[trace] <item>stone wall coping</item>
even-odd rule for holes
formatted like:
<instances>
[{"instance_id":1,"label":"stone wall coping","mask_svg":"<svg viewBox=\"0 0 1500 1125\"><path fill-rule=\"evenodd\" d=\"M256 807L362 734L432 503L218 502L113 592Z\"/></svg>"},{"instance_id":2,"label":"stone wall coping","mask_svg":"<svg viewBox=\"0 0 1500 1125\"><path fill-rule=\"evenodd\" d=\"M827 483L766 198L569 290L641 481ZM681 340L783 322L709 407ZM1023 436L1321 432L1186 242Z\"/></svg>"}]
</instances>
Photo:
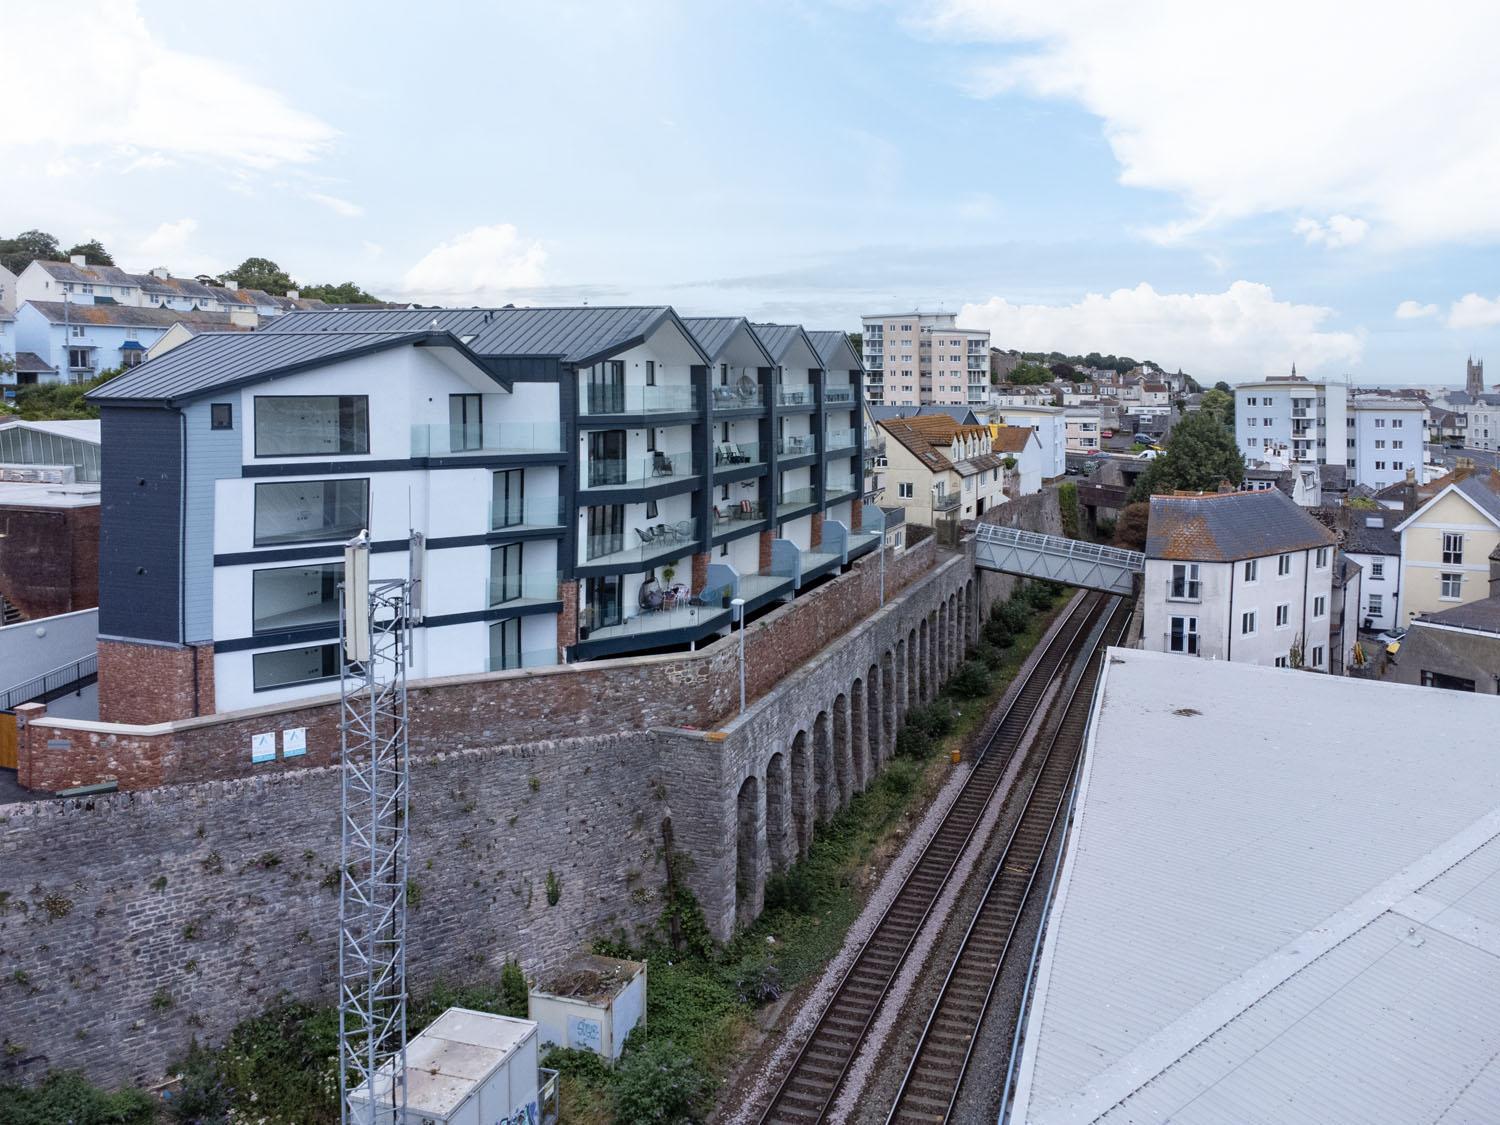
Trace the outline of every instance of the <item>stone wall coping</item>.
<instances>
[{"instance_id":1,"label":"stone wall coping","mask_svg":"<svg viewBox=\"0 0 1500 1125\"><path fill-rule=\"evenodd\" d=\"M183 733L336 705L341 697L335 692L291 701L152 724L134 724L62 718L49 715L32 721L32 725L43 729L128 737L150 737ZM408 680L407 693L492 681L505 682L526 678L585 675L622 667L641 667L671 663L695 663L714 659L726 645L739 643L734 632L692 652L623 657L504 672L468 674ZM751 636L767 627L785 613L816 608L817 589L747 626ZM906 551L904 559L934 553L935 537L930 537ZM909 587L889 597L885 610L902 600L910 591ZM885 611L878 610L864 620L870 621ZM851 573L828 584L830 588ZM863 566L874 554L856 564Z\"/></svg>"}]
</instances>

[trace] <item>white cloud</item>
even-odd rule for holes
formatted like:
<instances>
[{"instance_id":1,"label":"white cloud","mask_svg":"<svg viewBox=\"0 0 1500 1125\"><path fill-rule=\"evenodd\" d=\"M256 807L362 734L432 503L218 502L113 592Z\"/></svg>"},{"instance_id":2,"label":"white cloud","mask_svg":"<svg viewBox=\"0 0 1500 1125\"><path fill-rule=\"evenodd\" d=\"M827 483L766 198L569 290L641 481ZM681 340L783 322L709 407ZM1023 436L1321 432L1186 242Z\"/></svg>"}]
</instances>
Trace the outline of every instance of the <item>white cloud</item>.
<instances>
[{"instance_id":1,"label":"white cloud","mask_svg":"<svg viewBox=\"0 0 1500 1125\"><path fill-rule=\"evenodd\" d=\"M1302 372L1328 371L1358 361L1364 343L1358 334L1324 329L1333 309L1278 301L1269 287L1240 279L1222 293L1161 294L1145 283L1105 295L1091 294L1073 305L1015 305L998 296L982 304L966 304L958 317L961 325L989 329L995 347L1084 353L1098 351L1151 359L1170 369L1181 367L1200 379L1233 381L1286 372L1294 362Z\"/></svg>"},{"instance_id":2,"label":"white cloud","mask_svg":"<svg viewBox=\"0 0 1500 1125\"><path fill-rule=\"evenodd\" d=\"M341 216L353 218L362 216L364 212L363 207L350 201L334 196L318 192L309 192L307 198L328 208Z\"/></svg>"},{"instance_id":3,"label":"white cloud","mask_svg":"<svg viewBox=\"0 0 1500 1125\"><path fill-rule=\"evenodd\" d=\"M1451 305L1447 322L1448 326L1454 328L1485 328L1500 325L1500 295L1493 300L1482 297L1476 293L1469 293Z\"/></svg>"},{"instance_id":4,"label":"white cloud","mask_svg":"<svg viewBox=\"0 0 1500 1125\"><path fill-rule=\"evenodd\" d=\"M1397 319L1419 319L1434 316L1439 312L1438 306L1434 304L1423 304L1413 300L1404 300L1397 307L1394 314Z\"/></svg>"},{"instance_id":5,"label":"white cloud","mask_svg":"<svg viewBox=\"0 0 1500 1125\"><path fill-rule=\"evenodd\" d=\"M1360 242L1369 231L1369 224L1363 220L1336 213L1325 222L1303 217L1293 227L1293 232L1302 235L1309 245L1322 245L1331 249L1341 248Z\"/></svg>"},{"instance_id":6,"label":"white cloud","mask_svg":"<svg viewBox=\"0 0 1500 1125\"><path fill-rule=\"evenodd\" d=\"M156 41L135 3L127 0L75 0L69 3L21 4L6 6L6 42L37 44L40 49L8 53L8 87L14 100L0 143L0 152L31 145L76 159L80 153L111 155L124 167L152 168L175 156L256 169L311 162L325 150L336 135L331 125L291 105L279 92L259 84L222 60L171 49ZM96 81L59 80L55 52L40 48L42 44L64 45L70 74L107 76L106 94Z\"/></svg>"},{"instance_id":7,"label":"white cloud","mask_svg":"<svg viewBox=\"0 0 1500 1125\"><path fill-rule=\"evenodd\" d=\"M178 220L163 222L146 235L124 245L117 258L125 268L143 270L165 265L177 276L194 276L201 273L217 273L224 267L199 251L199 222L195 218L185 217Z\"/></svg>"},{"instance_id":8,"label":"white cloud","mask_svg":"<svg viewBox=\"0 0 1500 1125\"><path fill-rule=\"evenodd\" d=\"M438 245L405 273L403 287L411 299L434 303L469 304L500 300L513 291L536 288L542 284L546 252L541 243L522 239L513 224L498 224L474 228Z\"/></svg>"},{"instance_id":9,"label":"white cloud","mask_svg":"<svg viewBox=\"0 0 1500 1125\"><path fill-rule=\"evenodd\" d=\"M1002 45L1012 53L974 76L970 90L983 97L1015 90L1077 102L1100 118L1127 185L1175 193L1189 212L1176 233L1200 224L1271 213L1363 216L1374 232L1393 242L1417 243L1500 236L1500 131L1494 128L1500 85L1500 68L1456 63L1474 57L1474 44L1500 41L1500 5L1473 0L1435 10L1381 6L1355 19L1346 0L1273 0L1254 6L1166 0L1102 6L1091 0L926 0L924 27L944 37Z\"/></svg>"},{"instance_id":10,"label":"white cloud","mask_svg":"<svg viewBox=\"0 0 1500 1125\"><path fill-rule=\"evenodd\" d=\"M155 256L159 257L179 253L188 249L198 228L198 221L190 216L175 221L164 222L148 235L139 241L136 247L137 252L144 256Z\"/></svg>"}]
</instances>

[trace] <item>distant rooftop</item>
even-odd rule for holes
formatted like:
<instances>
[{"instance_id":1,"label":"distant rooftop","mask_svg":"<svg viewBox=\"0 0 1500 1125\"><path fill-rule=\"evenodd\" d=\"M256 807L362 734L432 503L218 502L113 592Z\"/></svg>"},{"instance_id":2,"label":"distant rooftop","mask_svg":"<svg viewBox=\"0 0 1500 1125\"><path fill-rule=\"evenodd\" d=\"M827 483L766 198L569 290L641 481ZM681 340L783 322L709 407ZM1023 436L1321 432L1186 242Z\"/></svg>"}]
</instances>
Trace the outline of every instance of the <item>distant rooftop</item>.
<instances>
[{"instance_id":1,"label":"distant rooftop","mask_svg":"<svg viewBox=\"0 0 1500 1125\"><path fill-rule=\"evenodd\" d=\"M1029 1007L1012 1121L1051 1125L1169 1122L1175 1125L1500 1121L1500 1027L1488 1016L1500 991L1500 781L1493 736L1500 709L1496 697L1114 648L1105 663L1067 844Z\"/></svg>"},{"instance_id":2,"label":"distant rooftop","mask_svg":"<svg viewBox=\"0 0 1500 1125\"><path fill-rule=\"evenodd\" d=\"M1277 488L1258 491L1236 491L1219 493L1154 495L1150 498L1146 558L1206 562L1225 562L1332 545L1336 542L1332 533Z\"/></svg>"}]
</instances>

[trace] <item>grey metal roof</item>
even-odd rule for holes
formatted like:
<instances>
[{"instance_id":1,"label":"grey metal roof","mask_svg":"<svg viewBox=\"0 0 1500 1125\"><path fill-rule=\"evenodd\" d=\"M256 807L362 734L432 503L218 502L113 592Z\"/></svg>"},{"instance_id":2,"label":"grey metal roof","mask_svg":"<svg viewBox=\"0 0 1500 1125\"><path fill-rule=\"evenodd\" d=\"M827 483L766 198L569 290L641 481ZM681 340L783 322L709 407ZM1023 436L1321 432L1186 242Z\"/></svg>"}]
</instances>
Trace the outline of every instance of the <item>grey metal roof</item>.
<instances>
[{"instance_id":1,"label":"grey metal roof","mask_svg":"<svg viewBox=\"0 0 1500 1125\"><path fill-rule=\"evenodd\" d=\"M752 325L752 329L762 342L766 349L778 363L784 363L784 358L799 340L804 343L816 361L819 354L801 325L757 323Z\"/></svg>"},{"instance_id":2,"label":"grey metal roof","mask_svg":"<svg viewBox=\"0 0 1500 1125\"><path fill-rule=\"evenodd\" d=\"M219 392L401 345L453 346L478 365L480 361L452 334L428 330L411 332L359 333L312 332L308 333L203 333L89 392L87 399L104 404L134 402L183 402L211 392Z\"/></svg>"},{"instance_id":3,"label":"grey metal roof","mask_svg":"<svg viewBox=\"0 0 1500 1125\"><path fill-rule=\"evenodd\" d=\"M1336 541L1332 533L1277 488L1259 491L1215 493L1196 495L1156 495L1151 497L1146 552L1147 558L1207 562L1223 562L1331 545Z\"/></svg>"},{"instance_id":4,"label":"grey metal roof","mask_svg":"<svg viewBox=\"0 0 1500 1125\"><path fill-rule=\"evenodd\" d=\"M1176 1125L1317 1125L1500 1120L1500 1024L1489 1017L1500 987L1500 776L1494 765L1494 697L1115 648L1105 663L1063 869L1055 893L1027 1020L1014 1121L1044 1124L1172 1122Z\"/></svg>"},{"instance_id":5,"label":"grey metal roof","mask_svg":"<svg viewBox=\"0 0 1500 1125\"><path fill-rule=\"evenodd\" d=\"M448 331L459 337L474 336L468 346L478 354L488 356L555 357L578 366L594 363L642 342L664 324L675 323L705 364L711 361L670 306L579 307L474 309L384 309L300 312L285 315L272 330L278 332L408 332L422 330Z\"/></svg>"},{"instance_id":6,"label":"grey metal roof","mask_svg":"<svg viewBox=\"0 0 1500 1125\"><path fill-rule=\"evenodd\" d=\"M951 418L960 425L973 425L980 424L975 412L967 406L934 404L915 405L893 405L876 404L866 406L872 419L878 421L928 416L940 413Z\"/></svg>"},{"instance_id":7,"label":"grey metal roof","mask_svg":"<svg viewBox=\"0 0 1500 1125\"><path fill-rule=\"evenodd\" d=\"M711 362L719 362L721 356L734 339L738 330L743 327L753 344L762 354L768 366L774 365L774 360L752 328L745 317L689 317L682 320Z\"/></svg>"},{"instance_id":8,"label":"grey metal roof","mask_svg":"<svg viewBox=\"0 0 1500 1125\"><path fill-rule=\"evenodd\" d=\"M840 330L809 330L807 334L815 349L825 370L846 371L865 371L862 362L847 333Z\"/></svg>"}]
</instances>

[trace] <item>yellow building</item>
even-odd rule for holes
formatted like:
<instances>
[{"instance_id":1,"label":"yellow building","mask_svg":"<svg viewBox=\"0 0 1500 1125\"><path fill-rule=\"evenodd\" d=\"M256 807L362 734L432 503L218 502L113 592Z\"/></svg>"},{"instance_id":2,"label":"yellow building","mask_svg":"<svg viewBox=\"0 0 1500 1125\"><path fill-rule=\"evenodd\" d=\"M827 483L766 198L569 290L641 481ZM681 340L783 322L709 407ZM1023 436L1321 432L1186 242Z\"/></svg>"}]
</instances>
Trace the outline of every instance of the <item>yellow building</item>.
<instances>
[{"instance_id":1,"label":"yellow building","mask_svg":"<svg viewBox=\"0 0 1500 1125\"><path fill-rule=\"evenodd\" d=\"M1489 557L1500 545L1500 474L1491 472L1448 483L1397 526L1401 544L1401 577L1397 625L1406 626L1415 615L1438 612L1488 597Z\"/></svg>"}]
</instances>

